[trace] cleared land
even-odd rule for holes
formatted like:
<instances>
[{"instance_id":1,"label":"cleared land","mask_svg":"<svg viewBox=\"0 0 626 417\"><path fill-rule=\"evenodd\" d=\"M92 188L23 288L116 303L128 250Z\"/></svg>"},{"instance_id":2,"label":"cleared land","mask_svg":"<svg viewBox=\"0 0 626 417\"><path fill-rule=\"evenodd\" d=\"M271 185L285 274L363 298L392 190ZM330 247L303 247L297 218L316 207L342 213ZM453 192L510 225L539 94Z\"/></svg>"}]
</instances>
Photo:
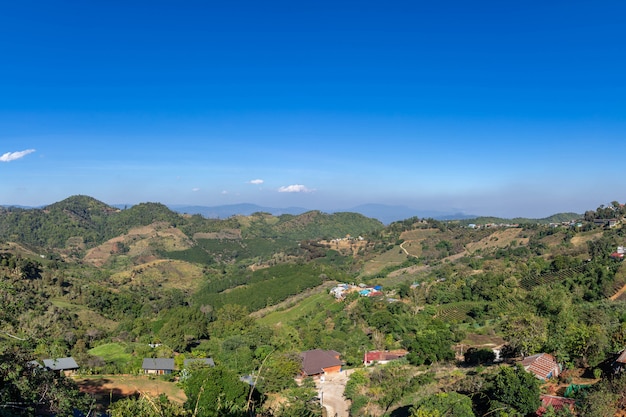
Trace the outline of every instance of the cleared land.
<instances>
[{"instance_id":1,"label":"cleared land","mask_svg":"<svg viewBox=\"0 0 626 417\"><path fill-rule=\"evenodd\" d=\"M111 279L120 285L135 284L146 284L163 286L169 288L175 288L183 290L192 290L197 289L202 280L203 274L202 267L187 262L175 260L157 260L134 267L130 271L125 271L112 275Z\"/></svg>"},{"instance_id":2,"label":"cleared land","mask_svg":"<svg viewBox=\"0 0 626 417\"><path fill-rule=\"evenodd\" d=\"M186 401L186 397L183 391L173 382L168 382L157 377L126 375L113 375L109 376L103 376L83 377L75 379L81 391L88 393L93 396L101 407L107 408L111 403L130 396L140 394L147 394L154 397L164 394L172 401L182 404Z\"/></svg>"}]
</instances>

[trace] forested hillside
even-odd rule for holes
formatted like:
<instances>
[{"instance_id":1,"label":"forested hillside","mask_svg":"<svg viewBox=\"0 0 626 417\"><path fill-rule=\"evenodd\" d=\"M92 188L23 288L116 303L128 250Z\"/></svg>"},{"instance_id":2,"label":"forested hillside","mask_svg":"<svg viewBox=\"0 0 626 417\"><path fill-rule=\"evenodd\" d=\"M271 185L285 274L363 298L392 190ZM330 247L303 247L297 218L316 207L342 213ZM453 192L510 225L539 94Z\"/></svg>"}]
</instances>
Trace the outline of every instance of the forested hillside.
<instances>
[{"instance_id":1,"label":"forested hillside","mask_svg":"<svg viewBox=\"0 0 626 417\"><path fill-rule=\"evenodd\" d=\"M561 396L573 382L587 386L578 397L574 412L580 415L614 415L625 402L612 366L618 353L626 347L626 269L623 259L626 231L622 224L626 210L617 202L585 212L584 216L563 215L546 223L521 220L450 222L413 218L384 227L380 222L352 213L325 214L315 210L298 216L261 213L220 220L178 215L159 203L144 203L121 211L87 196L75 196L41 209L1 209L0 216L0 289L3 301L0 320L3 359L23 363L18 373L3 365L2 384L16 388L0 392L3 407L20 402L11 412L16 415L55 411L53 405L63 401L65 413L73 407L116 416L136 415L321 416L319 393L312 381L295 382L301 366L300 352L322 348L340 353L344 369L353 372L345 388L346 408L352 416L443 416L451 408L455 415L532 415L540 407L540 392ZM111 406L93 402L97 375L141 375L143 358L175 359L176 373L160 378L164 384L174 380L187 397L128 397ZM49 382L64 387L47 403L26 395L27 361L71 356L78 362L82 395L72 381L51 373ZM563 372L546 384L514 364L539 352L553 356ZM363 366L363 355L370 350L407 352L403 358L386 365ZM213 358L215 367L183 371L185 358ZM207 391L224 400L205 403L200 393ZM238 379L247 375L257 381L253 389ZM340 283L346 284L341 293L328 291ZM568 415L568 410L553 411L557 415Z\"/></svg>"}]
</instances>

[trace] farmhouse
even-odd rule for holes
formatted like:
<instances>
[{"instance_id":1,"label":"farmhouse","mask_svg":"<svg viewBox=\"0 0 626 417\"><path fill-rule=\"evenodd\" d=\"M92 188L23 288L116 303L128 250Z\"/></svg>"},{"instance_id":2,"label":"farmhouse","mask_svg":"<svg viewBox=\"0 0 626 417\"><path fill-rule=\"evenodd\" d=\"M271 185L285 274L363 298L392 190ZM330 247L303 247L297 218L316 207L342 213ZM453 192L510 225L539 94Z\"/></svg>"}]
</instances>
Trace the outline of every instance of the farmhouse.
<instances>
[{"instance_id":1,"label":"farmhouse","mask_svg":"<svg viewBox=\"0 0 626 417\"><path fill-rule=\"evenodd\" d=\"M369 351L364 354L364 365L367 366L371 365L375 363L384 364L388 363L390 361L399 359L407 355L409 352L405 350L399 349L398 350L386 351Z\"/></svg>"},{"instance_id":2,"label":"farmhouse","mask_svg":"<svg viewBox=\"0 0 626 417\"><path fill-rule=\"evenodd\" d=\"M536 412L537 416L543 416L547 412L549 407L551 407L557 412L565 408L569 409L573 413L576 400L575 399L556 396L548 395L541 395L540 397L542 404Z\"/></svg>"},{"instance_id":3,"label":"farmhouse","mask_svg":"<svg viewBox=\"0 0 626 417\"><path fill-rule=\"evenodd\" d=\"M545 353L540 353L524 358L521 363L525 370L533 374L540 380L547 380L554 377L558 377L560 370L560 368L556 360L552 355Z\"/></svg>"},{"instance_id":4,"label":"farmhouse","mask_svg":"<svg viewBox=\"0 0 626 417\"><path fill-rule=\"evenodd\" d=\"M305 376L319 376L341 372L342 361L339 358L341 353L331 350L314 349L307 351L301 353L302 363L302 374Z\"/></svg>"},{"instance_id":5,"label":"farmhouse","mask_svg":"<svg viewBox=\"0 0 626 417\"><path fill-rule=\"evenodd\" d=\"M45 359L43 361L45 367L51 370L61 372L67 376L74 375L79 368L79 367L74 358L70 357L66 357L67 358Z\"/></svg>"},{"instance_id":6,"label":"farmhouse","mask_svg":"<svg viewBox=\"0 0 626 417\"><path fill-rule=\"evenodd\" d=\"M142 368L145 374L151 374L160 375L171 374L175 368L174 363L174 359L164 358L143 358Z\"/></svg>"}]
</instances>

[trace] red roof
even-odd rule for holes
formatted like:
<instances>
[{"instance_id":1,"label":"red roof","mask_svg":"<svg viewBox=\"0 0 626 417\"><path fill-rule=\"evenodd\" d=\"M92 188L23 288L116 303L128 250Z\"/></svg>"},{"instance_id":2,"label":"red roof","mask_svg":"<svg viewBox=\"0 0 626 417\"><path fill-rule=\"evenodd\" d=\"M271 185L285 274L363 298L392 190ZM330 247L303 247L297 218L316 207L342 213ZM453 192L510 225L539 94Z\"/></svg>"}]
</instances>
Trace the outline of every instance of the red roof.
<instances>
[{"instance_id":1,"label":"red roof","mask_svg":"<svg viewBox=\"0 0 626 417\"><path fill-rule=\"evenodd\" d=\"M364 362L367 363L375 361L386 361L398 359L402 357L407 355L409 352L405 350L394 350L392 351L374 351L366 352L364 356Z\"/></svg>"},{"instance_id":2,"label":"red roof","mask_svg":"<svg viewBox=\"0 0 626 417\"><path fill-rule=\"evenodd\" d=\"M554 396L546 395L541 395L540 397L542 404L536 412L537 416L542 416L547 410L550 405L556 412L564 407L569 407L567 408L573 409L576 400L563 397Z\"/></svg>"},{"instance_id":3,"label":"red roof","mask_svg":"<svg viewBox=\"0 0 626 417\"><path fill-rule=\"evenodd\" d=\"M558 364L553 356L546 353L540 353L524 358L522 365L526 370L534 374L538 378L544 380L549 378L558 376L559 370Z\"/></svg>"}]
</instances>

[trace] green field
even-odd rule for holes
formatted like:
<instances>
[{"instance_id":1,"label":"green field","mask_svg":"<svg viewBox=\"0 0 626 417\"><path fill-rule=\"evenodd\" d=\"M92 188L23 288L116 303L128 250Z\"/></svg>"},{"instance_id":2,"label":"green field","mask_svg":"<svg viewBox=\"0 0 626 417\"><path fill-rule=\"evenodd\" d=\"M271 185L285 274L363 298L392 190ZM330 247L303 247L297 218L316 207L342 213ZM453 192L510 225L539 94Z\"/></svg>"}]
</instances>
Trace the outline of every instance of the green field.
<instances>
[{"instance_id":1,"label":"green field","mask_svg":"<svg viewBox=\"0 0 626 417\"><path fill-rule=\"evenodd\" d=\"M109 343L101 345L92 348L87 352L91 355L101 357L106 363L113 363L120 366L129 363L132 359L132 354L128 352L131 350L127 344L121 343Z\"/></svg>"},{"instance_id":2,"label":"green field","mask_svg":"<svg viewBox=\"0 0 626 417\"><path fill-rule=\"evenodd\" d=\"M332 296L326 292L322 292L311 296L304 299L292 307L284 310L272 312L261 318L257 319L258 322L262 324L271 326L281 323L290 323L295 321L299 318L318 309L318 304L327 305L325 304L336 302Z\"/></svg>"}]
</instances>

